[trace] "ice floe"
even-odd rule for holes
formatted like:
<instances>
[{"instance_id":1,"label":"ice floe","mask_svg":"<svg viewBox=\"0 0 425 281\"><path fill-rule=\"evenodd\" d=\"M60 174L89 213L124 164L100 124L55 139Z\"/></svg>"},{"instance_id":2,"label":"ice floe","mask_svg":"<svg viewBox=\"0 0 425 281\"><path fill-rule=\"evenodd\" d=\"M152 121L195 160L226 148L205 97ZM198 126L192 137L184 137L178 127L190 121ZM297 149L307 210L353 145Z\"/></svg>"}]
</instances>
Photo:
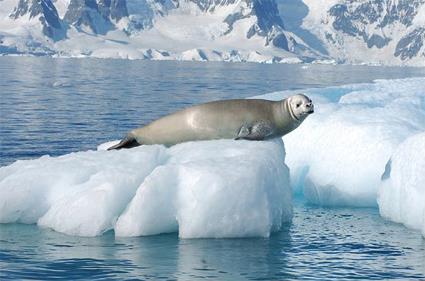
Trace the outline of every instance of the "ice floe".
<instances>
[{"instance_id":1,"label":"ice floe","mask_svg":"<svg viewBox=\"0 0 425 281\"><path fill-rule=\"evenodd\" d=\"M404 141L397 149L388 162L384 173L382 176L382 183L379 189L379 193L378 200L380 213L383 217L399 223L402 223L408 227L421 230L425 238L425 131L411 137Z\"/></svg>"},{"instance_id":2,"label":"ice floe","mask_svg":"<svg viewBox=\"0 0 425 281\"><path fill-rule=\"evenodd\" d=\"M283 138L287 153L286 162L291 172L291 181L296 193L302 193L310 203L327 206L355 206L360 207L377 206L376 200L378 188L381 183L381 176L384 171L385 165L400 143L410 136L425 130L425 78L413 78L396 80L378 80L374 83L350 85L317 89L303 90L315 103L315 113L311 116L296 130ZM269 94L260 97L272 99L280 99L295 92L286 91Z\"/></svg>"},{"instance_id":3,"label":"ice floe","mask_svg":"<svg viewBox=\"0 0 425 281\"><path fill-rule=\"evenodd\" d=\"M269 236L271 232L279 230L282 224L291 220L292 216L291 190L289 184L289 170L284 163L285 151L281 140L261 142L219 140L186 143L167 148L160 146L142 146L130 150L108 151L101 150L74 153L59 157L44 157L33 160L18 161L9 166L0 168L0 222L5 223L15 222L32 223L71 235L96 236L114 228L117 236L131 236L148 235L178 231L180 236L185 238L202 237L226 237ZM99 146L102 150L110 144Z\"/></svg>"},{"instance_id":4,"label":"ice floe","mask_svg":"<svg viewBox=\"0 0 425 281\"><path fill-rule=\"evenodd\" d=\"M89 236L99 235L113 229L117 236L137 236L179 231L180 238L268 236L292 218L291 185L295 194L302 194L309 203L327 206L375 207L379 206L382 216L425 232L424 162L425 102L425 77L395 80L378 80L373 83L303 90L315 103L315 112L298 129L283 137L284 145L281 140L258 142L223 140L184 143L168 148L161 146L143 146L129 150L103 151L114 142L99 145L98 151L77 152L59 157L43 157L33 160L18 161L0 169L0 222L35 223L67 234ZM277 100L299 91L287 91L268 94L259 97Z\"/></svg>"}]
</instances>

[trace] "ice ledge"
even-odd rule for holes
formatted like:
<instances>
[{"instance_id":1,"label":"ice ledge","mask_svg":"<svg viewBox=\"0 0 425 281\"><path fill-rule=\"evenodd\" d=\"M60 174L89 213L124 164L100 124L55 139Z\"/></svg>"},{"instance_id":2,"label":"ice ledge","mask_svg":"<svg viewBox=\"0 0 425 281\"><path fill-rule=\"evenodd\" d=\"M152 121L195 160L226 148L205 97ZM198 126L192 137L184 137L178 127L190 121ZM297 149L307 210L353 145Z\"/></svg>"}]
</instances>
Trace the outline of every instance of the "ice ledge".
<instances>
[{"instance_id":1,"label":"ice ledge","mask_svg":"<svg viewBox=\"0 0 425 281\"><path fill-rule=\"evenodd\" d=\"M381 216L395 222L402 223L406 226L411 228L421 230L425 238L425 142L425 132L414 135L404 141L397 149L387 164L385 172L382 177L382 183L379 189L378 198L379 209Z\"/></svg>"},{"instance_id":2,"label":"ice ledge","mask_svg":"<svg viewBox=\"0 0 425 281\"><path fill-rule=\"evenodd\" d=\"M385 165L399 145L407 138L425 130L425 95L424 88L425 78L411 78L392 80L377 80L373 83L348 85L324 88L302 90L315 102L315 113L305 120L300 127L284 137L285 146L287 154L286 163L290 167L292 185L296 193L303 193L307 201L313 204L324 206L377 207L377 195ZM300 91L287 91L268 94L260 97L277 100Z\"/></svg>"},{"instance_id":3,"label":"ice ledge","mask_svg":"<svg viewBox=\"0 0 425 281\"><path fill-rule=\"evenodd\" d=\"M33 223L70 235L89 236L99 235L114 228L116 236L139 236L178 231L181 238L208 237L228 237L269 236L271 232L279 230L283 223L292 220L291 190L289 184L289 170L284 163L285 153L283 142L279 140L260 142L220 140L212 141L184 143L168 149L162 146L143 146L129 150L111 151L91 151L74 153L55 158L46 156L34 160L18 161L9 166L0 168L0 223L18 222Z\"/></svg>"}]
</instances>

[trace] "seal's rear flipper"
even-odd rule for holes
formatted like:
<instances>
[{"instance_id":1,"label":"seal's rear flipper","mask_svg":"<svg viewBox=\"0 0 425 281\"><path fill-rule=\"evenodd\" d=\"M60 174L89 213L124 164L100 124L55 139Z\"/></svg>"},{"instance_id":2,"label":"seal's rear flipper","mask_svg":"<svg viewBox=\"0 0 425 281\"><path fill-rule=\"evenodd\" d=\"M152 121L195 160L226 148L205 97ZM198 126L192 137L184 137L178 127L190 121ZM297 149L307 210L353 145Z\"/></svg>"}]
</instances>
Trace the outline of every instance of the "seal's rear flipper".
<instances>
[{"instance_id":1,"label":"seal's rear flipper","mask_svg":"<svg viewBox=\"0 0 425 281\"><path fill-rule=\"evenodd\" d=\"M131 148L136 147L140 145L134 137L127 136L117 144L108 148L107 151L112 150L126 148Z\"/></svg>"}]
</instances>

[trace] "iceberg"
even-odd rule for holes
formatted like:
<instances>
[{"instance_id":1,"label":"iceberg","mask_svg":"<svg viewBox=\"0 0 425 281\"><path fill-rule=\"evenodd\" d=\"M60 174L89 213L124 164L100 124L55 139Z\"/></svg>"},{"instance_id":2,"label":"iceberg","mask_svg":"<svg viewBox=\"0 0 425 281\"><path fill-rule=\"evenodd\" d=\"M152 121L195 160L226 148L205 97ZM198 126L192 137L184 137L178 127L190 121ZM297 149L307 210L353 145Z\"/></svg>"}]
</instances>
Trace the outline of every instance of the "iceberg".
<instances>
[{"instance_id":1,"label":"iceberg","mask_svg":"<svg viewBox=\"0 0 425 281\"><path fill-rule=\"evenodd\" d=\"M38 159L18 161L8 166L0 168L0 223L34 223L69 235L96 236L113 229L116 236L132 236L149 235L178 231L181 238L269 236L271 232L279 230L283 223L290 222L292 217L291 189L289 183L289 168L284 164L285 150L281 139L263 142L221 140L185 143L168 148L159 145L142 146L128 150L104 151L110 144L99 145L99 150L73 153L59 157L44 156Z\"/></svg>"},{"instance_id":2,"label":"iceberg","mask_svg":"<svg viewBox=\"0 0 425 281\"><path fill-rule=\"evenodd\" d=\"M301 126L281 139L261 142L222 140L183 143L169 148L157 145L143 146L128 150L103 151L116 142L101 144L96 151L77 152L59 157L46 156L33 160L18 161L0 169L0 223L35 223L70 235L95 236L113 229L116 236L137 236L176 232L183 238L268 236L292 218L292 194L304 196L308 203L325 206L378 207L383 217L422 231L425 235L424 159L425 105L425 77L393 80L377 80L373 83L349 85L303 90L315 103L315 113L305 120ZM266 99L277 100L300 91L285 91L259 96Z\"/></svg>"},{"instance_id":3,"label":"iceberg","mask_svg":"<svg viewBox=\"0 0 425 281\"><path fill-rule=\"evenodd\" d=\"M424 78L411 78L394 80L378 80L373 83L348 85L343 86L303 90L315 102L315 113L304 121L298 129L283 137L287 153L286 163L290 169L292 185L296 194L303 194L309 203L325 206L377 207L377 193L386 164L399 145L408 137L425 130L425 101ZM300 91L286 91L268 94L259 97L277 100Z\"/></svg>"},{"instance_id":4,"label":"iceberg","mask_svg":"<svg viewBox=\"0 0 425 281\"><path fill-rule=\"evenodd\" d=\"M379 210L382 217L403 224L408 227L420 230L425 238L425 131L410 137L404 141L397 149L388 162L386 166L385 172L382 176L382 183L379 189L378 198Z\"/></svg>"}]
</instances>

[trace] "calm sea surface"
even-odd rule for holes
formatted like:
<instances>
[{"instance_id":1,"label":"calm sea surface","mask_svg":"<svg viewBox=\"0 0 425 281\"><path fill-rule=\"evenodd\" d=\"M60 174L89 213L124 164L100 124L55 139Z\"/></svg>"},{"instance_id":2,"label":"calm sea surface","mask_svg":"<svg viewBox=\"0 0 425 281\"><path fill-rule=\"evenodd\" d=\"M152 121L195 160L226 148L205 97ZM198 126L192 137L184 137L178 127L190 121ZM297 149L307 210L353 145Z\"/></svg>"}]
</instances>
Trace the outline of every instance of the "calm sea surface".
<instances>
[{"instance_id":1,"label":"calm sea surface","mask_svg":"<svg viewBox=\"0 0 425 281\"><path fill-rule=\"evenodd\" d=\"M61 280L109 280L113 279L170 280L344 280L348 279L391 280L425 280L425 241L418 232L409 230L400 225L384 221L375 209L337 209L312 207L297 198L293 223L268 239L179 239L176 234L134 238L115 238L113 232L94 238L71 237L32 225L0 224L0 280ZM0 57L0 166L8 165L18 159L36 158L46 154L60 155L75 151L94 149L97 144L121 137L130 129L188 105L219 99L242 98L285 89L297 89L366 82L381 78L391 79L425 75L425 69L354 66L330 66L272 65L229 63L160 62L113 60Z\"/></svg>"}]
</instances>

